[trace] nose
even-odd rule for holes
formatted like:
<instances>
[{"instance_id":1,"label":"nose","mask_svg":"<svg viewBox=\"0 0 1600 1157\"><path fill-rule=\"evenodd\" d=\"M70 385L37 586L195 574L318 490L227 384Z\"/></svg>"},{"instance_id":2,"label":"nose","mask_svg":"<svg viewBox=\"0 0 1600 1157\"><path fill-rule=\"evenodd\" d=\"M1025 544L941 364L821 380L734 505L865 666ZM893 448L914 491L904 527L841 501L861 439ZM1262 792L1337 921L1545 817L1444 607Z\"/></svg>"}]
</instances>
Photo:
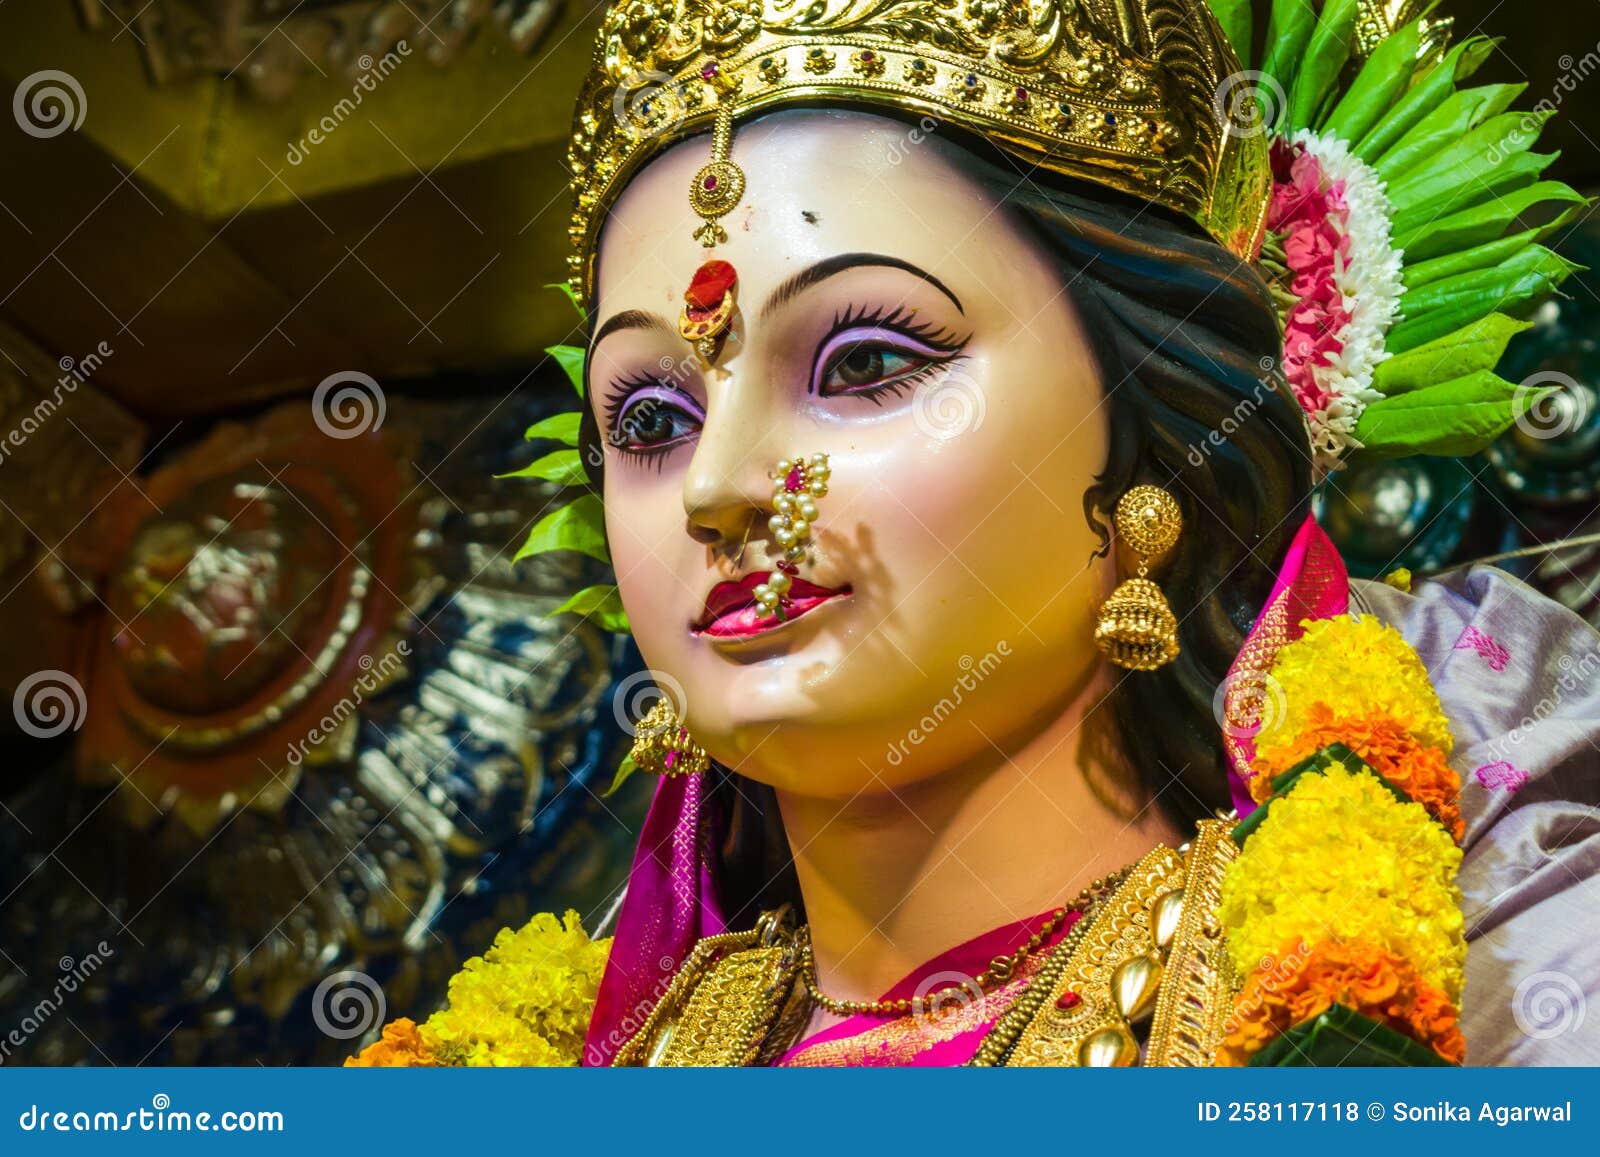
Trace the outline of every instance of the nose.
<instances>
[{"instance_id":1,"label":"nose","mask_svg":"<svg viewBox=\"0 0 1600 1157\"><path fill-rule=\"evenodd\" d=\"M742 541L755 523L771 513L773 484L768 472L780 454L774 450L772 414L741 414L739 405L728 395L739 393L737 386L720 397L722 407L711 406L684 480L683 501L691 534L701 542Z\"/></svg>"}]
</instances>

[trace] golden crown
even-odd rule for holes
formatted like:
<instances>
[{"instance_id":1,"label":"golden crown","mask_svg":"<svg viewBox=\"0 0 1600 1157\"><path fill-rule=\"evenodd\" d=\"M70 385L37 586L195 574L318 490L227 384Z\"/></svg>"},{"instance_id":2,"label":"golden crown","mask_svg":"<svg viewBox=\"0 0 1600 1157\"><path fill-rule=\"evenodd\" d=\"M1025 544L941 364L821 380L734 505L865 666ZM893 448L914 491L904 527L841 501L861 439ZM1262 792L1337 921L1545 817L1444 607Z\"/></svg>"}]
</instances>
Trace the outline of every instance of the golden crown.
<instances>
[{"instance_id":1,"label":"golden crown","mask_svg":"<svg viewBox=\"0 0 1600 1157\"><path fill-rule=\"evenodd\" d=\"M787 105L837 104L890 107L967 128L1049 170L1106 186L1186 214L1235 254L1253 258L1261 240L1271 181L1266 132L1240 132L1221 105L1241 67L1205 0L619 0L602 19L593 66L579 98L569 158L575 194L570 283L582 301L590 301L596 234L616 194L645 160L666 144L728 120Z\"/></svg>"}]
</instances>

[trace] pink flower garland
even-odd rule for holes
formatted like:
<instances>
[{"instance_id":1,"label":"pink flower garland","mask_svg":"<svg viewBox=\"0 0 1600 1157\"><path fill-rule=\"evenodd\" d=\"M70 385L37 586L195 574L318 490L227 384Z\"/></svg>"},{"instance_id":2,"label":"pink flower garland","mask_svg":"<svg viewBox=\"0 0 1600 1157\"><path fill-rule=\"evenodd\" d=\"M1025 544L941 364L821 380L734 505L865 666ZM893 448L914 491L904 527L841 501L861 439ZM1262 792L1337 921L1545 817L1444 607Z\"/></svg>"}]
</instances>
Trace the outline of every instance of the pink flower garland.
<instances>
[{"instance_id":1,"label":"pink flower garland","mask_svg":"<svg viewBox=\"0 0 1600 1157\"><path fill-rule=\"evenodd\" d=\"M1345 346L1344 335L1352 320L1338 285L1338 274L1349 262L1351 245L1343 180L1324 184L1323 169L1316 156L1279 138L1271 147L1274 182L1267 228L1281 237L1291 280L1289 289L1299 301L1286 318L1284 368L1288 380L1303 408L1311 415L1327 412L1336 396L1316 379L1315 367L1332 365Z\"/></svg>"}]
</instances>

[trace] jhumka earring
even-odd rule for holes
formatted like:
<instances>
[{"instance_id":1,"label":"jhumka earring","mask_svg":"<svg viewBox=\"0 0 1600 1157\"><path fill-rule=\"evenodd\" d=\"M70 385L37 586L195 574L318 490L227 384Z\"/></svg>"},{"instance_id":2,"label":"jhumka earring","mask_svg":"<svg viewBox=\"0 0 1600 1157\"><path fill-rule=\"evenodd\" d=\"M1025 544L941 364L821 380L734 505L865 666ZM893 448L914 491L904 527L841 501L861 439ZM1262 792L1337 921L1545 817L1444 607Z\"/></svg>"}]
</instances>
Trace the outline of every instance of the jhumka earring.
<instances>
[{"instance_id":1,"label":"jhumka earring","mask_svg":"<svg viewBox=\"0 0 1600 1157\"><path fill-rule=\"evenodd\" d=\"M694 235L708 249L728 239L720 219L738 205L745 188L745 175L730 156L733 122L732 105L725 102L719 107L713 127L711 160L694 175L690 188L690 205L703 222ZM714 258L703 263L695 273L684 295L685 302L679 321L680 336L694 343L697 350L708 363L714 361L728 332L734 310L737 275L732 263ZM725 100L732 92L723 85L720 66L712 62L701 73Z\"/></svg>"},{"instance_id":2,"label":"jhumka earring","mask_svg":"<svg viewBox=\"0 0 1600 1157\"><path fill-rule=\"evenodd\" d=\"M1141 485L1128 490L1119 501L1113 518L1117 533L1140 557L1136 576L1123 581L1100 606L1093 641L1114 665L1132 670L1154 670L1172 661L1179 653L1176 619L1161 589L1147 577L1151 559L1167 552L1177 541L1182 529L1182 513L1173 495L1157 485Z\"/></svg>"},{"instance_id":3,"label":"jhumka earring","mask_svg":"<svg viewBox=\"0 0 1600 1157\"><path fill-rule=\"evenodd\" d=\"M686 776L704 773L711 763L704 749L694 742L669 700L663 696L636 725L630 756L639 769L661 776Z\"/></svg>"},{"instance_id":4,"label":"jhumka earring","mask_svg":"<svg viewBox=\"0 0 1600 1157\"><path fill-rule=\"evenodd\" d=\"M816 500L826 495L831 470L827 453L816 453L808 458L780 459L768 476L774 480L773 505L775 512L768 521L774 540L786 552L767 582L754 587L753 596L763 611L783 619L789 590L801 562L809 561L813 527L818 515Z\"/></svg>"}]
</instances>

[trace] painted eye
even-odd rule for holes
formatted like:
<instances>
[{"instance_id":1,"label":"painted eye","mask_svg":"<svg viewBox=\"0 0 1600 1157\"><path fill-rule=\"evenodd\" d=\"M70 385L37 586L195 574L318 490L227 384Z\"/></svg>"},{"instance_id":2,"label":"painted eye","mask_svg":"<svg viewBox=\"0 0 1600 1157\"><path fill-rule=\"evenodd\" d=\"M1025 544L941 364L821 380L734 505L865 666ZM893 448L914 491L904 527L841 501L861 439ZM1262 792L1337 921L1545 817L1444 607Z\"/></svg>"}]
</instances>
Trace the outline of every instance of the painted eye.
<instances>
[{"instance_id":1,"label":"painted eye","mask_svg":"<svg viewBox=\"0 0 1600 1157\"><path fill-rule=\"evenodd\" d=\"M694 433L698 426L698 419L681 408L657 397L645 397L625 406L616 419L612 440L614 445L626 450L645 450L662 447L676 442Z\"/></svg>"},{"instance_id":2,"label":"painted eye","mask_svg":"<svg viewBox=\"0 0 1600 1157\"><path fill-rule=\"evenodd\" d=\"M849 392L881 384L914 371L924 365L924 360L914 355L878 343L860 343L842 351L832 359L823 376L822 387L823 393L836 393Z\"/></svg>"}]
</instances>

